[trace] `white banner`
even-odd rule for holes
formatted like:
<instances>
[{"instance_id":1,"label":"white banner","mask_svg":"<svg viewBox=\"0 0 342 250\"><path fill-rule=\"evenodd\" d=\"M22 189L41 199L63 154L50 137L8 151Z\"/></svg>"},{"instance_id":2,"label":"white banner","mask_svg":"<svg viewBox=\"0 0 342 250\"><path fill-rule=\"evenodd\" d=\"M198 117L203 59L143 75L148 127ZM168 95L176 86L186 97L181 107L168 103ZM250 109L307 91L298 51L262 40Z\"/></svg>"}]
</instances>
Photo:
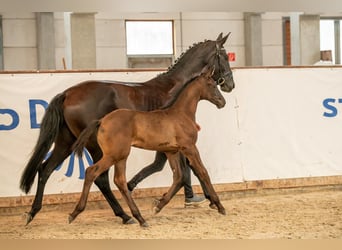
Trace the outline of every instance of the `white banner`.
<instances>
[{"instance_id":1,"label":"white banner","mask_svg":"<svg viewBox=\"0 0 342 250\"><path fill-rule=\"evenodd\" d=\"M220 110L204 100L200 103L197 114L198 122L202 128L199 134L198 146L203 160L214 183L227 183L269 179L342 175L342 142L341 137L342 113L342 68L285 68L281 69L234 69L235 88L232 93L224 94L228 106ZM134 73L82 73L0 74L0 146L1 174L0 197L24 195L19 188L20 177L34 147L39 133L39 124L49 101L57 94L65 89L82 81L92 79L108 79L124 81L143 81L154 77L158 72L138 72ZM57 193L80 192L83 183L84 169L89 165L86 158L69 157L52 175L47 184L45 193ZM154 152L134 148L129 158L127 169L128 180L143 167L154 161ZM138 185L138 187L152 187L169 186L172 180L172 173L167 165L164 170L151 176ZM30 194L34 194L36 187L36 181ZM193 183L198 184L197 178L193 177Z\"/></svg>"}]
</instances>

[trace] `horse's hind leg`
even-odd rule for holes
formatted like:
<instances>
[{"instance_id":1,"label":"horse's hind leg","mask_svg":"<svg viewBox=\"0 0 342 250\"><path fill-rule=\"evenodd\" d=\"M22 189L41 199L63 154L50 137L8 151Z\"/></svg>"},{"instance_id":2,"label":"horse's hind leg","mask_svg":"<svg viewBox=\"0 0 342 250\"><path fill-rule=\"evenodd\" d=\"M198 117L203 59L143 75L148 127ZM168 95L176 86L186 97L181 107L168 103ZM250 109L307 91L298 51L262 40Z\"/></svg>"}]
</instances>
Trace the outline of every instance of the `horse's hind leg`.
<instances>
[{"instance_id":1,"label":"horse's hind leg","mask_svg":"<svg viewBox=\"0 0 342 250\"><path fill-rule=\"evenodd\" d=\"M132 224L136 223L132 217L126 214L117 200L114 195L110 187L109 180L108 171L106 171L98 177L96 178L95 183L102 193L112 209L115 215L121 218L123 224Z\"/></svg>"},{"instance_id":2,"label":"horse's hind leg","mask_svg":"<svg viewBox=\"0 0 342 250\"><path fill-rule=\"evenodd\" d=\"M144 179L149 176L156 172L161 171L165 165L167 158L165 154L161 152L156 152L156 154L154 162L149 165L145 167L134 176L127 184L130 191L132 191L136 186L139 183Z\"/></svg>"},{"instance_id":3,"label":"horse's hind leg","mask_svg":"<svg viewBox=\"0 0 342 250\"><path fill-rule=\"evenodd\" d=\"M96 178L95 183L98 187L111 207L115 215L121 218L122 218L122 223L125 224L131 224L135 223L134 219L130 216L126 214L117 200L114 195L110 187L108 173L108 171L106 171L98 177Z\"/></svg>"},{"instance_id":4,"label":"horse's hind leg","mask_svg":"<svg viewBox=\"0 0 342 250\"><path fill-rule=\"evenodd\" d=\"M68 129L64 128L61 132L61 136L58 137L55 143L55 145L51 155L42 165L42 167L38 173L38 181L36 193L30 212L27 213L27 225L31 222L35 216L41 209L42 205L42 201L46 183L52 173L56 167L60 164L70 155L71 151L71 146L75 140L73 136Z\"/></svg>"}]
</instances>

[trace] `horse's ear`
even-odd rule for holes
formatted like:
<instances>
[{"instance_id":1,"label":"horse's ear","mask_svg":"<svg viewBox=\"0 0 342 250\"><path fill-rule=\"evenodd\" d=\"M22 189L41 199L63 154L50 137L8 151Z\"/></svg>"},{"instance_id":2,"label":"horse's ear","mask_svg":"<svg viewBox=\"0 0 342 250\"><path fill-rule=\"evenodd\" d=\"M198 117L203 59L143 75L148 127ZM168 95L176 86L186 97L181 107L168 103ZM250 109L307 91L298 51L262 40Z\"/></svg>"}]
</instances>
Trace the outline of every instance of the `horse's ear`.
<instances>
[{"instance_id":1,"label":"horse's ear","mask_svg":"<svg viewBox=\"0 0 342 250\"><path fill-rule=\"evenodd\" d=\"M222 33L219 35L221 35L221 39L217 39L216 42L219 48L222 47L223 47L223 45L227 40L229 36L231 33L230 31L226 36L222 37Z\"/></svg>"},{"instance_id":2,"label":"horse's ear","mask_svg":"<svg viewBox=\"0 0 342 250\"><path fill-rule=\"evenodd\" d=\"M223 35L222 31L218 36L216 40L217 41L221 40Z\"/></svg>"}]
</instances>

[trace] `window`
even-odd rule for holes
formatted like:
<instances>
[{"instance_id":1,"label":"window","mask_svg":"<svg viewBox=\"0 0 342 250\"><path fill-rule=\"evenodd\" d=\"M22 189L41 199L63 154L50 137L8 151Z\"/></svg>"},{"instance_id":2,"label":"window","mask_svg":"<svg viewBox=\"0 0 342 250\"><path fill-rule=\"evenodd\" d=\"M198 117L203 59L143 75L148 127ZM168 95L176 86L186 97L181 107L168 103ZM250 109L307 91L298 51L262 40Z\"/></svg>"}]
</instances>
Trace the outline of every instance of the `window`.
<instances>
[{"instance_id":1,"label":"window","mask_svg":"<svg viewBox=\"0 0 342 250\"><path fill-rule=\"evenodd\" d=\"M126 21L126 33L127 51L127 55L173 55L173 21Z\"/></svg>"},{"instance_id":2,"label":"window","mask_svg":"<svg viewBox=\"0 0 342 250\"><path fill-rule=\"evenodd\" d=\"M332 60L334 64L341 64L341 56L342 58L341 49L342 45L341 42L342 36L340 30L341 24L342 26L342 21L338 19L324 19L320 20L320 49L321 51L330 50L332 55Z\"/></svg>"},{"instance_id":3,"label":"window","mask_svg":"<svg viewBox=\"0 0 342 250\"><path fill-rule=\"evenodd\" d=\"M173 21L126 21L126 45L128 60L128 67L151 67L164 68L169 66L172 62L174 52L173 35Z\"/></svg>"},{"instance_id":4,"label":"window","mask_svg":"<svg viewBox=\"0 0 342 250\"><path fill-rule=\"evenodd\" d=\"M3 70L4 69L3 58L3 39L2 24L2 16L0 16L0 70Z\"/></svg>"}]
</instances>

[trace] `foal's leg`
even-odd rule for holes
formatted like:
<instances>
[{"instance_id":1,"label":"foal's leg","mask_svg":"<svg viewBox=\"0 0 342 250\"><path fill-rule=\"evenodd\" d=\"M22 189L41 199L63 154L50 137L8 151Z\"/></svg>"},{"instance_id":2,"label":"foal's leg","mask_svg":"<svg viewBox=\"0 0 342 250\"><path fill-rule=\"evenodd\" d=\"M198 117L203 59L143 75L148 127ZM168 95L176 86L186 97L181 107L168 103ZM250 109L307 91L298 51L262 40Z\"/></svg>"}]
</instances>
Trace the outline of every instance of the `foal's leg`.
<instances>
[{"instance_id":1,"label":"foal's leg","mask_svg":"<svg viewBox=\"0 0 342 250\"><path fill-rule=\"evenodd\" d=\"M80 199L74 210L69 216L69 223L70 223L85 209L89 192L92 185L96 178L106 171L111 167L113 163L111 159L106 158L102 158L101 160L86 169L85 178L83 186L83 188Z\"/></svg>"},{"instance_id":2,"label":"foal's leg","mask_svg":"<svg viewBox=\"0 0 342 250\"><path fill-rule=\"evenodd\" d=\"M154 162L144 168L137 173L127 184L130 191L132 191L136 186L139 183L144 179L149 176L155 173L156 172L161 171L164 167L167 159L166 155L162 152L156 152L156 154Z\"/></svg>"},{"instance_id":3,"label":"foal's leg","mask_svg":"<svg viewBox=\"0 0 342 250\"><path fill-rule=\"evenodd\" d=\"M154 212L157 213L161 211L161 210L171 199L179 190L183 185L184 180L183 179L184 175L182 173L180 163L181 159L180 157L180 153L166 153L171 168L173 172L173 182L170 188L167 193L163 195L163 196L159 201L159 202L154 208Z\"/></svg>"},{"instance_id":4,"label":"foal's leg","mask_svg":"<svg viewBox=\"0 0 342 250\"><path fill-rule=\"evenodd\" d=\"M216 205L218 209L219 213L224 214L226 213L224 208L221 203L214 189L210 180L210 178L207 171L202 162L198 151L195 145L193 146L182 150L182 152L189 160L192 167L192 169L196 175L202 182L209 194L211 203Z\"/></svg>"},{"instance_id":5,"label":"foal's leg","mask_svg":"<svg viewBox=\"0 0 342 250\"><path fill-rule=\"evenodd\" d=\"M188 159L186 158L181 154L181 170L184 176L183 178L184 182L184 190L185 196L186 198L190 198L194 195L193 190L191 184L191 176L190 169L192 169L192 167L191 167ZM202 181L198 178L194 172L195 175L198 179L199 181L205 197L206 198L210 201L210 197L208 192L205 187L205 186Z\"/></svg>"},{"instance_id":6,"label":"foal's leg","mask_svg":"<svg viewBox=\"0 0 342 250\"><path fill-rule=\"evenodd\" d=\"M141 214L133 199L132 198L127 186L126 175L126 160L128 159L123 159L116 163L115 165L114 182L120 191L122 195L129 207L133 216L137 219L142 227L148 227L148 225L144 219L141 215Z\"/></svg>"},{"instance_id":7,"label":"foal's leg","mask_svg":"<svg viewBox=\"0 0 342 250\"><path fill-rule=\"evenodd\" d=\"M115 215L122 218L122 223L125 224L132 224L136 223L132 217L126 214L117 200L114 195L111 189L110 190L109 177L108 175L109 169L102 174L98 177L96 178L95 183L98 187L111 207Z\"/></svg>"},{"instance_id":8,"label":"foal's leg","mask_svg":"<svg viewBox=\"0 0 342 250\"><path fill-rule=\"evenodd\" d=\"M199 181L205 197L206 199L210 200L210 196L204 184L201 180L196 174L193 170L194 175L198 178ZM182 167L182 171L186 173L188 171L189 171L189 175L190 173L190 168L192 171L192 166L190 164L188 159L186 159L186 168L183 168ZM187 180L186 176L185 179L186 180ZM186 169L187 168L188 169L187 171ZM189 178L190 180L190 177ZM186 181L185 182L186 184ZM191 186L191 183L190 184Z\"/></svg>"},{"instance_id":9,"label":"foal's leg","mask_svg":"<svg viewBox=\"0 0 342 250\"><path fill-rule=\"evenodd\" d=\"M136 185L149 176L157 172L162 170L164 168L167 158L164 152L156 152L156 154L154 162L144 168L135 175L127 184L130 191L134 191L133 190L136 186ZM182 173L184 176L182 179L183 181L185 197L190 198L193 196L193 190L191 184L190 166L186 163L184 156L180 156L182 157L181 165L182 167ZM206 195L208 193L204 190L203 190Z\"/></svg>"},{"instance_id":10,"label":"foal's leg","mask_svg":"<svg viewBox=\"0 0 342 250\"><path fill-rule=\"evenodd\" d=\"M125 224L131 224L135 223L134 218L133 220L130 216L126 214L117 200L114 195L110 187L108 174L109 169L95 179L95 183L98 187L111 207L115 215L122 218L122 223ZM94 162L96 162L100 160L102 155L101 149L97 146L93 146L98 144L97 143L93 143L92 145L87 145L87 148L92 156Z\"/></svg>"}]
</instances>

